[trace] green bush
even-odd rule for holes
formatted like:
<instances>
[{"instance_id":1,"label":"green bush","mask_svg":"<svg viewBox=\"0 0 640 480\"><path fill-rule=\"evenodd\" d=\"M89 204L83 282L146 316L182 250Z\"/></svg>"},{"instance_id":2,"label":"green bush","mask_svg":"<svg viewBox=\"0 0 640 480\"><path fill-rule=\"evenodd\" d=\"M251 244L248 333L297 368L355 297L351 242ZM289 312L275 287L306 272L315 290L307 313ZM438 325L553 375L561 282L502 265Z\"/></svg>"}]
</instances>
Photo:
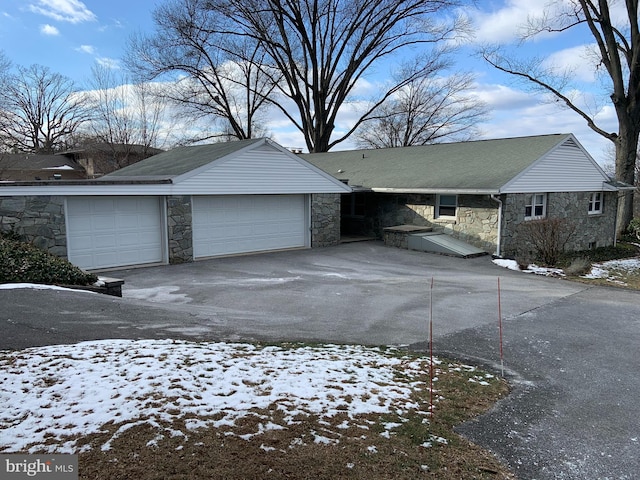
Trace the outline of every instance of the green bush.
<instances>
[{"instance_id":1,"label":"green bush","mask_svg":"<svg viewBox=\"0 0 640 480\"><path fill-rule=\"evenodd\" d=\"M5 236L0 236L0 283L30 283L64 285L90 285L97 281L97 275L87 273L65 260L39 249L33 245L21 242Z\"/></svg>"}]
</instances>

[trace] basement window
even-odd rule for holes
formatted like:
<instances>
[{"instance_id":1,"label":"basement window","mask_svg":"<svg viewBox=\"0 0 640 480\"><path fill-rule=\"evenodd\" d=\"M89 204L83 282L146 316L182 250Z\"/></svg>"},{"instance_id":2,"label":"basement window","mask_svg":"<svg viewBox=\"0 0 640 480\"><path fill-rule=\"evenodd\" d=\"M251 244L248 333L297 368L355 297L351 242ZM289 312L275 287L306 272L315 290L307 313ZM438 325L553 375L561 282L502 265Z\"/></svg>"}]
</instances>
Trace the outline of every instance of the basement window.
<instances>
[{"instance_id":1,"label":"basement window","mask_svg":"<svg viewBox=\"0 0 640 480\"><path fill-rule=\"evenodd\" d=\"M436 218L456 218L457 200L457 195L438 195L437 201L436 214Z\"/></svg>"},{"instance_id":2,"label":"basement window","mask_svg":"<svg viewBox=\"0 0 640 480\"><path fill-rule=\"evenodd\" d=\"M590 196L588 208L588 215L602 214L603 209L602 192L593 192Z\"/></svg>"},{"instance_id":3,"label":"basement window","mask_svg":"<svg viewBox=\"0 0 640 480\"><path fill-rule=\"evenodd\" d=\"M547 195L543 193L528 194L525 206L525 220L540 219L546 217L546 211Z\"/></svg>"}]
</instances>

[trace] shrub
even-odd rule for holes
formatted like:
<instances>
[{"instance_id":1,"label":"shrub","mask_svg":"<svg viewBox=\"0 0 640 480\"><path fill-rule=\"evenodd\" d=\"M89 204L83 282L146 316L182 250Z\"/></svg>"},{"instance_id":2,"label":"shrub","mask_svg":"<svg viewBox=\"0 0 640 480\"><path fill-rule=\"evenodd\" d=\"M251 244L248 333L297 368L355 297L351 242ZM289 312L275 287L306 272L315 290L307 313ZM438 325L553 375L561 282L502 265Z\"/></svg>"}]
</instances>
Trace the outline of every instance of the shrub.
<instances>
[{"instance_id":1,"label":"shrub","mask_svg":"<svg viewBox=\"0 0 640 480\"><path fill-rule=\"evenodd\" d=\"M564 271L567 275L574 276L579 276L584 275L590 272L592 265L591 261L587 258L583 257L578 257L573 259L569 266L564 269Z\"/></svg>"},{"instance_id":2,"label":"shrub","mask_svg":"<svg viewBox=\"0 0 640 480\"><path fill-rule=\"evenodd\" d=\"M0 283L32 283L66 285L88 285L97 282L96 275L87 273L64 259L57 257L30 244L17 241L0 235Z\"/></svg>"},{"instance_id":3,"label":"shrub","mask_svg":"<svg viewBox=\"0 0 640 480\"><path fill-rule=\"evenodd\" d=\"M558 218L551 218L549 219L543 219L527 221L522 223L518 226L520 233L530 242L533 247L536 260L540 261L543 265L552 266L556 265L567 243L574 234L576 228L574 224L566 219Z\"/></svg>"},{"instance_id":4,"label":"shrub","mask_svg":"<svg viewBox=\"0 0 640 480\"><path fill-rule=\"evenodd\" d=\"M562 254L558 262L557 266L565 268L569 266L575 260L582 257L592 263L599 263L619 259L635 257L639 253L638 248L631 244L620 242L615 246L599 247L595 249L586 250L574 252L566 252Z\"/></svg>"}]
</instances>

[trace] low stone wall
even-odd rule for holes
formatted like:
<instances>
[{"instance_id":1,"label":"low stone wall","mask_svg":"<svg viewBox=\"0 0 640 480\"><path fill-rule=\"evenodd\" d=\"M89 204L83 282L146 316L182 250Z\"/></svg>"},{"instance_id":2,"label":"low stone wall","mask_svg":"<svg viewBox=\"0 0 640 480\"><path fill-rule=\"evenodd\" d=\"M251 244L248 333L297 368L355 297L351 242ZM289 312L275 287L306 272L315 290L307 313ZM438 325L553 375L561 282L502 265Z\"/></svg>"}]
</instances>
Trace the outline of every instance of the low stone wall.
<instances>
[{"instance_id":1,"label":"low stone wall","mask_svg":"<svg viewBox=\"0 0 640 480\"><path fill-rule=\"evenodd\" d=\"M169 259L169 263L176 264L193 261L193 240L192 217L192 207L191 196L187 195L181 196L170 196L166 197Z\"/></svg>"},{"instance_id":2,"label":"low stone wall","mask_svg":"<svg viewBox=\"0 0 640 480\"><path fill-rule=\"evenodd\" d=\"M498 204L486 195L458 195L457 219L443 219L435 218L435 211L436 195L418 194L399 195L395 194L378 194L368 197L367 215L376 219L371 223L374 228L372 233L381 238L385 228L397 225L407 224L418 226L430 227L435 231L441 231L445 233L491 253L495 251L498 238Z\"/></svg>"},{"instance_id":3,"label":"low stone wall","mask_svg":"<svg viewBox=\"0 0 640 480\"><path fill-rule=\"evenodd\" d=\"M20 235L27 241L42 249L60 257L67 258L67 250L66 227L64 209L64 197L58 196L10 196L8 197L0 197L0 230L5 231L14 231Z\"/></svg>"},{"instance_id":4,"label":"low stone wall","mask_svg":"<svg viewBox=\"0 0 640 480\"><path fill-rule=\"evenodd\" d=\"M341 199L340 194L312 194L311 205L311 247L325 247L339 244L341 232L340 227Z\"/></svg>"},{"instance_id":5,"label":"low stone wall","mask_svg":"<svg viewBox=\"0 0 640 480\"><path fill-rule=\"evenodd\" d=\"M409 249L408 242L408 236L415 233L429 232L432 231L432 227L424 227L412 225L397 225L399 226L388 227L384 228L383 239L385 245L387 246L405 249Z\"/></svg>"}]
</instances>

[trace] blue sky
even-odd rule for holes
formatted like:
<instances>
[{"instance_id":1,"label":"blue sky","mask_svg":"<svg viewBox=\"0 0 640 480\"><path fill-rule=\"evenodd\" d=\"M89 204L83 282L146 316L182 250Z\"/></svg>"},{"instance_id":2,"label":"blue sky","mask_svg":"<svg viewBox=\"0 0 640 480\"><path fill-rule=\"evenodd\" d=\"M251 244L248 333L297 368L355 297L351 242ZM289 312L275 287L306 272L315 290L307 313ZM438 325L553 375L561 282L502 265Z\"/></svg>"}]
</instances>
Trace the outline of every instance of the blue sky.
<instances>
[{"instance_id":1,"label":"blue sky","mask_svg":"<svg viewBox=\"0 0 640 480\"><path fill-rule=\"evenodd\" d=\"M10 60L19 65L41 64L70 78L80 84L87 84L91 75L91 67L97 63L119 69L128 37L135 32L149 32L153 29L152 10L163 0L0 0L0 48ZM466 54L460 57L460 68L472 70L478 75L474 93L491 107L491 117L482 126L484 138L489 138L552 133L574 133L596 160L603 162L607 161L607 150L610 143L591 131L577 115L542 100L541 96L532 93L522 86L473 57ZM593 74L593 70L584 53L584 47L592 42L592 37L573 34L548 35L519 47L520 53L543 56L556 66L574 66L575 93L593 102L604 125L613 132L617 127L611 108L605 103L598 105L592 94L602 90L602 83ZM463 11L474 24L475 39L465 52L470 52L476 42L515 42L519 28L528 18L539 16L546 2L527 0L477 0L477 8ZM274 140L285 146L291 147L305 145L298 132L273 125ZM344 115L344 122L348 124L348 114Z\"/></svg>"}]
</instances>

